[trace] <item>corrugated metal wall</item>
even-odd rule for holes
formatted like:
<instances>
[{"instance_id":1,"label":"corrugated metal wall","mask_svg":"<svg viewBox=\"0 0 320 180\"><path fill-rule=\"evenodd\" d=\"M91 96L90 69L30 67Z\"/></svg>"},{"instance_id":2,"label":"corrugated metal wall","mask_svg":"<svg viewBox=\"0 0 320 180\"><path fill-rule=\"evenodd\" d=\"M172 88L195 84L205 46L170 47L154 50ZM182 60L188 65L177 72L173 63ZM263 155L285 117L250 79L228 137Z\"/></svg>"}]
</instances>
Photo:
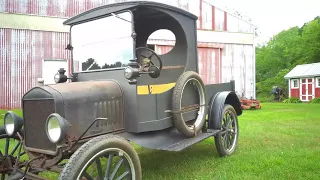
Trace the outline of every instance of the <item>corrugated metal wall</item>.
<instances>
[{"instance_id":1,"label":"corrugated metal wall","mask_svg":"<svg viewBox=\"0 0 320 180\"><path fill-rule=\"evenodd\" d=\"M0 12L14 13L21 14L27 14L44 16L57 17L71 17L90 9L107 4L119 2L132 1L134 0L0 0ZM254 26L214 6L210 0L148 0L151 1L160 2L181 8L190 12L194 14L200 18L197 22L198 29L203 29L221 31L226 30L234 32L253 32Z\"/></svg>"},{"instance_id":2,"label":"corrugated metal wall","mask_svg":"<svg viewBox=\"0 0 320 180\"><path fill-rule=\"evenodd\" d=\"M199 75L202 77L205 84L210 84L219 83L230 82L230 80L235 80L235 88L238 93L243 94L248 98L254 97L255 80L254 77L254 63L253 45L225 44L215 44L216 46L220 46L223 48L202 47L198 47L199 69ZM160 45L156 45L155 50L157 53L164 54L170 51L173 46Z\"/></svg>"},{"instance_id":3,"label":"corrugated metal wall","mask_svg":"<svg viewBox=\"0 0 320 180\"><path fill-rule=\"evenodd\" d=\"M6 29L0 29L0 85L1 83L0 92L0 109L8 109L21 107L21 96L31 88L37 85L37 78L42 77L42 59L70 59L70 53L64 49L68 42L69 33L61 33L37 31Z\"/></svg>"}]
</instances>

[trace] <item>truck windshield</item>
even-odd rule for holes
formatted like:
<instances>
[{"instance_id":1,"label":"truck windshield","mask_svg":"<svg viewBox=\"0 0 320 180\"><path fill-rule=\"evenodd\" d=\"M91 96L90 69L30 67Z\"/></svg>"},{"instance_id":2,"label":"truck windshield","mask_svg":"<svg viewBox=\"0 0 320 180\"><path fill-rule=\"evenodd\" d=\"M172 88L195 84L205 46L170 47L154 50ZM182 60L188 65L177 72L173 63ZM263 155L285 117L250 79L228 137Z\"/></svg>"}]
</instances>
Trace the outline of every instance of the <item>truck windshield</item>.
<instances>
[{"instance_id":1,"label":"truck windshield","mask_svg":"<svg viewBox=\"0 0 320 180\"><path fill-rule=\"evenodd\" d=\"M134 58L133 53L134 42L131 36L132 32L132 15L129 11L117 14L81 24L75 25L71 28L71 40L73 48L73 72L91 71L96 70L115 68L124 67Z\"/></svg>"}]
</instances>

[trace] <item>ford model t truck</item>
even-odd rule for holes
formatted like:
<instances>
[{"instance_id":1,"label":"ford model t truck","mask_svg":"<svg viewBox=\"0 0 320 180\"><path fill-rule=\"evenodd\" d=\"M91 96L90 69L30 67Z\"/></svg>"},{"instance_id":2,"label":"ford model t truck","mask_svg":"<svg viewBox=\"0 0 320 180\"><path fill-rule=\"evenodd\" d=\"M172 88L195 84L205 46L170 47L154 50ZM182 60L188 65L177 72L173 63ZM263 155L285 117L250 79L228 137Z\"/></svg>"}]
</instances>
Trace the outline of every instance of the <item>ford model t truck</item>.
<instances>
[{"instance_id":1,"label":"ford model t truck","mask_svg":"<svg viewBox=\"0 0 320 180\"><path fill-rule=\"evenodd\" d=\"M38 172L49 171L58 172L60 180L91 179L129 179L138 180L142 179L140 160L131 142L147 148L168 151L180 151L207 138L214 137L217 150L220 156L231 155L236 149L239 131L237 117L242 113L239 100L235 93L234 82L215 84L204 84L199 74L198 65L196 16L181 9L160 3L139 1L132 1L102 6L82 13L65 21L64 25L70 26L70 41L66 49L71 52L71 74L66 73L64 69L59 69L54 77L57 84L35 87L25 93L22 99L23 118L10 111L5 114L4 126L0 128L1 138L16 139L18 143L10 153L7 147L12 141L8 140L5 149L1 155L1 175L9 179L44 179ZM160 28L172 31L176 38L176 44L170 52L164 55L159 55L147 46L148 36Z\"/></svg>"}]
</instances>

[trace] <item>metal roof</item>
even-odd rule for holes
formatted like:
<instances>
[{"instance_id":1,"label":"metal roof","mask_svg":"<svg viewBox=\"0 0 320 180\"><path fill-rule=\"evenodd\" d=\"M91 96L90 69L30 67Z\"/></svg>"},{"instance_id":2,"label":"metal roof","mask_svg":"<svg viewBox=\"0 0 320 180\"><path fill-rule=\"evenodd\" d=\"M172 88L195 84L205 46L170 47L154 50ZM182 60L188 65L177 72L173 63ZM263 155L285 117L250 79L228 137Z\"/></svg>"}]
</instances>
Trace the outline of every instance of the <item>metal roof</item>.
<instances>
[{"instance_id":1,"label":"metal roof","mask_svg":"<svg viewBox=\"0 0 320 180\"><path fill-rule=\"evenodd\" d=\"M308 64L298 65L294 68L286 75L283 77L286 79L292 78L309 77L320 76L320 62L316 63Z\"/></svg>"}]
</instances>

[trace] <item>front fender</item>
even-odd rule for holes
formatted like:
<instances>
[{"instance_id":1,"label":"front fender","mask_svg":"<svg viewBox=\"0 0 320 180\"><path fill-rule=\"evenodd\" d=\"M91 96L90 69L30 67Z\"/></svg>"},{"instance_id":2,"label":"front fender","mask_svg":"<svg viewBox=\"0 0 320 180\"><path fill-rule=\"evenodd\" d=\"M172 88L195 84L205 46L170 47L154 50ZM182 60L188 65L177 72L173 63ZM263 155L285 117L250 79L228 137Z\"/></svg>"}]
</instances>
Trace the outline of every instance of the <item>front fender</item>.
<instances>
[{"instance_id":1,"label":"front fender","mask_svg":"<svg viewBox=\"0 0 320 180\"><path fill-rule=\"evenodd\" d=\"M240 101L238 97L234 92L230 91L222 91L224 92L220 92L215 95L211 97L209 104L208 126L209 129L221 129L221 122L224 106L225 104L229 104L233 106L238 116L240 116L242 113L241 105Z\"/></svg>"}]
</instances>

